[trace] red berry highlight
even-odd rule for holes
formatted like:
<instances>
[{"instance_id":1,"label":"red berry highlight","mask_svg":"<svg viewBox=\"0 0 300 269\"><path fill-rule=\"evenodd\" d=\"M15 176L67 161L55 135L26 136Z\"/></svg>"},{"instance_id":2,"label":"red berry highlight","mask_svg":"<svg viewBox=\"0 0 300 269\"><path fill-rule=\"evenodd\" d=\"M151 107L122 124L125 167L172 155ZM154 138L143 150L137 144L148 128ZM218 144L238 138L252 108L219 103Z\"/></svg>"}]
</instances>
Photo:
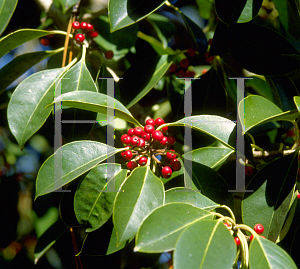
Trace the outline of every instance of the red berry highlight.
<instances>
[{"instance_id":1,"label":"red berry highlight","mask_svg":"<svg viewBox=\"0 0 300 269\"><path fill-rule=\"evenodd\" d=\"M237 237L234 238L234 239L237 246L241 245L239 244L241 243L239 238Z\"/></svg>"},{"instance_id":2,"label":"red berry highlight","mask_svg":"<svg viewBox=\"0 0 300 269\"><path fill-rule=\"evenodd\" d=\"M87 23L86 22L82 22L80 25L80 27L82 30L86 30L87 26Z\"/></svg>"},{"instance_id":3,"label":"red berry highlight","mask_svg":"<svg viewBox=\"0 0 300 269\"><path fill-rule=\"evenodd\" d=\"M167 178L171 177L172 173L172 169L168 166L164 166L166 167L163 167L162 172L161 172L163 177L166 178Z\"/></svg>"},{"instance_id":4,"label":"red berry highlight","mask_svg":"<svg viewBox=\"0 0 300 269\"><path fill-rule=\"evenodd\" d=\"M254 231L258 234L262 234L264 231L264 226L261 224L256 224L254 227Z\"/></svg>"},{"instance_id":5,"label":"red berry highlight","mask_svg":"<svg viewBox=\"0 0 300 269\"><path fill-rule=\"evenodd\" d=\"M80 22L76 21L75 20L72 24L72 28L78 30L76 29L80 29Z\"/></svg>"},{"instance_id":6,"label":"red berry highlight","mask_svg":"<svg viewBox=\"0 0 300 269\"><path fill-rule=\"evenodd\" d=\"M155 120L151 118L146 120L146 125L151 125L155 126Z\"/></svg>"},{"instance_id":7,"label":"red berry highlight","mask_svg":"<svg viewBox=\"0 0 300 269\"><path fill-rule=\"evenodd\" d=\"M156 130L152 133L152 137L154 140L155 141L159 142L164 136L162 132L157 130Z\"/></svg>"},{"instance_id":8,"label":"red berry highlight","mask_svg":"<svg viewBox=\"0 0 300 269\"><path fill-rule=\"evenodd\" d=\"M85 36L84 35L79 33L80 34L76 34L75 39L75 41L79 44L83 43L84 39L85 41Z\"/></svg>"}]
</instances>

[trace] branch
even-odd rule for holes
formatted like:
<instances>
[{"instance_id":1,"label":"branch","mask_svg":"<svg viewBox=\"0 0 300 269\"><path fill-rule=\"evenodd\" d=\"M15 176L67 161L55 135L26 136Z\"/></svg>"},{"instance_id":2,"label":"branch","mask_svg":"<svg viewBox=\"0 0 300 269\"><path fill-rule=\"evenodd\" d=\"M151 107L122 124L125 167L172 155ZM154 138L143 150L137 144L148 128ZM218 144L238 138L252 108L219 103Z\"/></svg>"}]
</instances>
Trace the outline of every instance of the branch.
<instances>
[{"instance_id":1,"label":"branch","mask_svg":"<svg viewBox=\"0 0 300 269\"><path fill-rule=\"evenodd\" d=\"M273 157L277 156L279 157L291 154L292 153L296 151L292 149L290 150L277 151L273 151L267 152L269 151L264 151L263 153L260 151L254 151L253 153L253 157L256 158L258 158Z\"/></svg>"}]
</instances>

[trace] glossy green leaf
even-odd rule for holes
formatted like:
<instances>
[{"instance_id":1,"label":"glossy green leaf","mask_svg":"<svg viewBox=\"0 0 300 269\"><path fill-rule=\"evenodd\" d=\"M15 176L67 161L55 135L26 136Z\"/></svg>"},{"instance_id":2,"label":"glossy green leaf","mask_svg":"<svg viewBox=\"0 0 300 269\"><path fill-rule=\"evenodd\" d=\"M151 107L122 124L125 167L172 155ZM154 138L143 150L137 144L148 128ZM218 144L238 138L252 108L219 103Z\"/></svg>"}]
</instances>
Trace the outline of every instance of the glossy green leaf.
<instances>
[{"instance_id":1,"label":"glossy green leaf","mask_svg":"<svg viewBox=\"0 0 300 269\"><path fill-rule=\"evenodd\" d=\"M65 224L62 220L63 219L59 219L45 232L38 239L37 245L36 245L34 253L35 265L41 257L49 250L51 246L55 244L55 243L62 234L67 230L67 226Z\"/></svg>"},{"instance_id":2,"label":"glossy green leaf","mask_svg":"<svg viewBox=\"0 0 300 269\"><path fill-rule=\"evenodd\" d=\"M274 104L265 98L260 96L256 96L252 95L254 96L249 96L242 100L239 105L239 117L243 127L244 133L248 132L251 128L267 122L278 121L294 121L299 115L299 111L295 110L284 112L278 107Z\"/></svg>"},{"instance_id":3,"label":"glossy green leaf","mask_svg":"<svg viewBox=\"0 0 300 269\"><path fill-rule=\"evenodd\" d=\"M18 2L18 0L0 0L0 36L6 28L13 14Z\"/></svg>"},{"instance_id":4,"label":"glossy green leaf","mask_svg":"<svg viewBox=\"0 0 300 269\"><path fill-rule=\"evenodd\" d=\"M176 202L183 202L194 206L198 208L210 211L219 206L219 205L214 202L199 192L194 190L182 187L178 187L167 190L165 193L165 204Z\"/></svg>"},{"instance_id":5,"label":"glossy green leaf","mask_svg":"<svg viewBox=\"0 0 300 269\"><path fill-rule=\"evenodd\" d=\"M8 121L10 129L18 142L20 147L22 148L26 142L44 123L50 114L53 107L45 107L53 102L55 85L65 70L65 68L60 68L58 69L52 69L38 72L32 75L21 82L13 93L8 106Z\"/></svg>"},{"instance_id":6,"label":"glossy green leaf","mask_svg":"<svg viewBox=\"0 0 300 269\"><path fill-rule=\"evenodd\" d=\"M239 18L247 2L247 0L215 0L215 8L218 18L224 23L225 23L229 26L235 23Z\"/></svg>"},{"instance_id":7,"label":"glossy green leaf","mask_svg":"<svg viewBox=\"0 0 300 269\"><path fill-rule=\"evenodd\" d=\"M86 176L80 184L79 188L76 191L74 199L74 208L77 219L86 229L86 232L91 232L101 227L111 216L115 197L120 187L121 183L125 180L127 171L126 169L121 169L121 164L101 164L92 169ZM113 184L111 191L107 190L109 184ZM108 178L108 173L113 173L112 177Z\"/></svg>"},{"instance_id":8,"label":"glossy green leaf","mask_svg":"<svg viewBox=\"0 0 300 269\"><path fill-rule=\"evenodd\" d=\"M203 147L205 148L201 148L197 149L185 154L183 154L183 158L205 165L211 168L215 168L221 166L234 151L235 150L229 149L231 148L211 147Z\"/></svg>"},{"instance_id":9,"label":"glossy green leaf","mask_svg":"<svg viewBox=\"0 0 300 269\"><path fill-rule=\"evenodd\" d=\"M60 3L67 9L74 5L79 1L77 0L59 0Z\"/></svg>"},{"instance_id":10,"label":"glossy green leaf","mask_svg":"<svg viewBox=\"0 0 300 269\"><path fill-rule=\"evenodd\" d=\"M55 102L62 102L63 106L76 108L96 112L104 114L107 113L107 107L114 109L115 113L115 117L117 117L134 124L140 126L142 126L121 103L117 100L109 96L104 94L87 91L79 91L75 92L70 92L62 95L55 99ZM109 107L107 103L114 104L114 106Z\"/></svg>"},{"instance_id":11,"label":"glossy green leaf","mask_svg":"<svg viewBox=\"0 0 300 269\"><path fill-rule=\"evenodd\" d=\"M229 148L234 149L229 143L232 138L232 132L235 127L235 123L225 118L219 116L207 115L196 116L186 117L182 119L175 122L166 124L159 126L158 130L166 126L185 126L190 127L196 130L200 131L213 137Z\"/></svg>"},{"instance_id":12,"label":"glossy green leaf","mask_svg":"<svg viewBox=\"0 0 300 269\"><path fill-rule=\"evenodd\" d=\"M116 230L114 227L113 229L109 243L106 255L109 255L118 251L124 248L125 247L127 242L126 241L122 242L119 246L117 243L117 235ZM133 239L129 240L130 241Z\"/></svg>"},{"instance_id":13,"label":"glossy green leaf","mask_svg":"<svg viewBox=\"0 0 300 269\"><path fill-rule=\"evenodd\" d=\"M113 212L113 221L117 232L118 244L119 244L133 237L136 233L143 220L150 212L164 203L164 187L160 179L155 176L148 166L144 167L139 167L135 169L122 185L120 189L124 192L118 192L115 200Z\"/></svg>"},{"instance_id":14,"label":"glossy green leaf","mask_svg":"<svg viewBox=\"0 0 300 269\"><path fill-rule=\"evenodd\" d=\"M246 5L245 5L243 10L239 17L237 22L239 23L243 23L251 21L258 13L262 5L263 1L264 0L247 0Z\"/></svg>"},{"instance_id":15,"label":"glossy green leaf","mask_svg":"<svg viewBox=\"0 0 300 269\"><path fill-rule=\"evenodd\" d=\"M89 170L101 162L105 160L114 154L123 150L124 149L116 149L108 145L99 142L89 141L76 141L64 145L60 148L44 162L39 171L36 182L36 193L35 198L42 195L46 194L58 189ZM59 160L59 154L61 157L61 167L58 163L56 170L54 167L54 158L55 154L58 162Z\"/></svg>"},{"instance_id":16,"label":"glossy green leaf","mask_svg":"<svg viewBox=\"0 0 300 269\"><path fill-rule=\"evenodd\" d=\"M199 13L201 17L208 20L210 18L211 10L213 5L213 1L211 0L196 0L196 2L198 6Z\"/></svg>"},{"instance_id":17,"label":"glossy green leaf","mask_svg":"<svg viewBox=\"0 0 300 269\"><path fill-rule=\"evenodd\" d=\"M58 50L48 51L41 51L23 54L16 57L10 62L0 69L0 78L1 82L0 89L0 94L14 81L25 72L32 67L41 61L53 55L62 51L62 49L56 49Z\"/></svg>"},{"instance_id":18,"label":"glossy green leaf","mask_svg":"<svg viewBox=\"0 0 300 269\"><path fill-rule=\"evenodd\" d=\"M31 29L22 29L14 32L4 37L0 40L0 58L7 53L24 43L33 39L39 38L51 34L59 34L66 35L66 32L56 30L52 31L39 30Z\"/></svg>"},{"instance_id":19,"label":"glossy green leaf","mask_svg":"<svg viewBox=\"0 0 300 269\"><path fill-rule=\"evenodd\" d=\"M139 21L155 11L164 4L166 0L141 1L139 0L110 0L108 8L109 12L109 17L111 28L111 32L115 31L135 23Z\"/></svg>"},{"instance_id":20,"label":"glossy green leaf","mask_svg":"<svg viewBox=\"0 0 300 269\"><path fill-rule=\"evenodd\" d=\"M250 245L249 252L249 264L250 268L279 269L287 269L285 268L294 269L298 269L291 257L281 248L272 242L266 239L257 236L253 240Z\"/></svg>"},{"instance_id":21,"label":"glossy green leaf","mask_svg":"<svg viewBox=\"0 0 300 269\"><path fill-rule=\"evenodd\" d=\"M300 112L300 97L298 96L294 96L293 100L294 98L294 102L299 112Z\"/></svg>"},{"instance_id":22,"label":"glossy green leaf","mask_svg":"<svg viewBox=\"0 0 300 269\"><path fill-rule=\"evenodd\" d=\"M251 190L255 192L248 192L246 193L242 202L242 215L244 223L251 227L258 223L262 224L264 227L264 236L274 242L275 242L282 228L289 210L293 196L296 179L298 163L298 156L297 152L278 159L268 164L257 173L247 187L247 190Z\"/></svg>"},{"instance_id":23,"label":"glossy green leaf","mask_svg":"<svg viewBox=\"0 0 300 269\"><path fill-rule=\"evenodd\" d=\"M228 229L224 226L223 222L212 220L200 220L187 228L181 235L176 244L173 261L174 268L181 269L201 269L212 268L225 269L232 268L236 255L236 245Z\"/></svg>"},{"instance_id":24,"label":"glossy green leaf","mask_svg":"<svg viewBox=\"0 0 300 269\"><path fill-rule=\"evenodd\" d=\"M147 58L140 61L133 65L124 73L123 78L119 83L121 94L122 99L124 103L128 109L131 107L141 99L152 89L168 70L172 62L174 56L163 55L160 57L152 57L151 59ZM137 74L143 74L143 76L137 76Z\"/></svg>"},{"instance_id":25,"label":"glossy green leaf","mask_svg":"<svg viewBox=\"0 0 300 269\"><path fill-rule=\"evenodd\" d=\"M210 218L214 217L209 212L185 203L169 203L154 210L143 222L138 231L136 238L136 244L135 251L144 252L161 252L173 250L175 247L176 242L186 227L201 219Z\"/></svg>"}]
</instances>

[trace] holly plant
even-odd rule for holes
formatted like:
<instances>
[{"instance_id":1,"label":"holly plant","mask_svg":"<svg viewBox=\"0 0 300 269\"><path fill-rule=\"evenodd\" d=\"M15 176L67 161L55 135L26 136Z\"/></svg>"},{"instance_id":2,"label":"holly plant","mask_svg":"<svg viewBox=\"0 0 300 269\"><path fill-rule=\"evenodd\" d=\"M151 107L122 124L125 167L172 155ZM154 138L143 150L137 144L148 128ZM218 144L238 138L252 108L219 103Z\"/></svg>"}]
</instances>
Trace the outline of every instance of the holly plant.
<instances>
[{"instance_id":1,"label":"holly plant","mask_svg":"<svg viewBox=\"0 0 300 269\"><path fill-rule=\"evenodd\" d=\"M43 46L51 46L49 50L37 51L17 56L0 70L1 84L0 92L7 102L7 118L11 141L16 140L20 148L24 150L36 133L54 133L54 151L44 159L35 178L34 203L60 196L59 217L38 237L34 252L34 262L39 265L55 245L65 243L61 240L68 233L77 268L90 268L88 260L98 256L100 268L124 268L225 269L234 268L255 269L296 268L299 263L299 217L298 166L299 136L298 125L300 102L299 94L300 14L299 1L227 0L189 1L204 25L198 25L184 10L182 1L109 0L107 6L108 13L95 10L80 1L58 0L55 7L67 21L65 28L57 22L58 17L43 9L44 20L39 29L19 29L5 35L0 39L0 58L29 41L39 39ZM48 66L24 79L14 88L5 90L17 77L40 61L49 57ZM0 10L0 20L8 23L10 17ZM109 258L120 261L117 267L106 263ZM170 258L164 263L158 262L158 258L168 254ZM9 1L0 1L9 9Z\"/></svg>"}]
</instances>

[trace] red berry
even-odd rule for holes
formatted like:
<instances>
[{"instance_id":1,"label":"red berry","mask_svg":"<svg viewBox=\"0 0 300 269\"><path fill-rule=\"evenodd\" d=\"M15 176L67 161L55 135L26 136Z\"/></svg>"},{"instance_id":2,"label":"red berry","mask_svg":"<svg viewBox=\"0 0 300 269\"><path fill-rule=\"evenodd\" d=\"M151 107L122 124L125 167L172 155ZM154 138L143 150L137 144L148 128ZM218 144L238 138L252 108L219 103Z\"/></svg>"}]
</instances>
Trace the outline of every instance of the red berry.
<instances>
[{"instance_id":1,"label":"red berry","mask_svg":"<svg viewBox=\"0 0 300 269\"><path fill-rule=\"evenodd\" d=\"M86 28L87 31L92 31L94 27L93 26L92 24L87 23Z\"/></svg>"},{"instance_id":2,"label":"red berry","mask_svg":"<svg viewBox=\"0 0 300 269\"><path fill-rule=\"evenodd\" d=\"M170 160L175 159L176 158L176 154L171 152L167 152L166 155L166 157Z\"/></svg>"},{"instance_id":3,"label":"red berry","mask_svg":"<svg viewBox=\"0 0 300 269\"><path fill-rule=\"evenodd\" d=\"M148 160L147 157L144 156L140 158L138 162L141 166L142 166L146 165Z\"/></svg>"},{"instance_id":4,"label":"red berry","mask_svg":"<svg viewBox=\"0 0 300 269\"><path fill-rule=\"evenodd\" d=\"M158 118L155 120L155 124L158 126L163 125L165 123L163 119L162 118Z\"/></svg>"},{"instance_id":5,"label":"red berry","mask_svg":"<svg viewBox=\"0 0 300 269\"><path fill-rule=\"evenodd\" d=\"M181 164L177 159L173 159L174 161L172 163L172 167L173 171L179 171L181 168Z\"/></svg>"},{"instance_id":6,"label":"red berry","mask_svg":"<svg viewBox=\"0 0 300 269\"><path fill-rule=\"evenodd\" d=\"M143 138L139 138L139 140L137 144L138 147L144 147L145 145L145 140Z\"/></svg>"},{"instance_id":7,"label":"red berry","mask_svg":"<svg viewBox=\"0 0 300 269\"><path fill-rule=\"evenodd\" d=\"M131 137L129 135L125 134L124 133L121 137L121 140L123 144L130 144L131 142Z\"/></svg>"},{"instance_id":8,"label":"red berry","mask_svg":"<svg viewBox=\"0 0 300 269\"><path fill-rule=\"evenodd\" d=\"M155 141L159 142L164 136L162 132L157 130L156 129L153 133L152 131L152 136Z\"/></svg>"},{"instance_id":9,"label":"red berry","mask_svg":"<svg viewBox=\"0 0 300 269\"><path fill-rule=\"evenodd\" d=\"M184 77L185 72L183 71L185 70L180 70L174 74L178 77Z\"/></svg>"},{"instance_id":10,"label":"red berry","mask_svg":"<svg viewBox=\"0 0 300 269\"><path fill-rule=\"evenodd\" d=\"M87 23L86 22L82 22L80 25L80 27L82 30L86 30L87 26Z\"/></svg>"},{"instance_id":11,"label":"red berry","mask_svg":"<svg viewBox=\"0 0 300 269\"><path fill-rule=\"evenodd\" d=\"M229 224L225 222L224 225L229 228L230 228L230 224Z\"/></svg>"},{"instance_id":12,"label":"red berry","mask_svg":"<svg viewBox=\"0 0 300 269\"><path fill-rule=\"evenodd\" d=\"M252 175L253 173L253 167L249 166L246 166L245 169L245 174L248 175Z\"/></svg>"},{"instance_id":13,"label":"red berry","mask_svg":"<svg viewBox=\"0 0 300 269\"><path fill-rule=\"evenodd\" d=\"M146 125L151 125L155 126L155 120L151 118L150 118L146 120Z\"/></svg>"},{"instance_id":14,"label":"red berry","mask_svg":"<svg viewBox=\"0 0 300 269\"><path fill-rule=\"evenodd\" d=\"M196 52L197 51L193 48L189 48L187 51L188 56L192 57L195 56Z\"/></svg>"},{"instance_id":15,"label":"red berry","mask_svg":"<svg viewBox=\"0 0 300 269\"><path fill-rule=\"evenodd\" d=\"M254 235L252 234L251 233L250 240L251 242L254 238Z\"/></svg>"},{"instance_id":16,"label":"red berry","mask_svg":"<svg viewBox=\"0 0 300 269\"><path fill-rule=\"evenodd\" d=\"M137 145L139 141L139 137L137 136L133 136L131 139L131 143L134 147L135 146Z\"/></svg>"},{"instance_id":17,"label":"red berry","mask_svg":"<svg viewBox=\"0 0 300 269\"><path fill-rule=\"evenodd\" d=\"M180 62L180 66L183 68L188 68L189 64L189 60L185 58L186 59L182 59Z\"/></svg>"},{"instance_id":18,"label":"red berry","mask_svg":"<svg viewBox=\"0 0 300 269\"><path fill-rule=\"evenodd\" d=\"M127 133L127 134L131 136L132 135L134 135L134 128L132 128L128 130Z\"/></svg>"},{"instance_id":19,"label":"red berry","mask_svg":"<svg viewBox=\"0 0 300 269\"><path fill-rule=\"evenodd\" d=\"M142 137L145 141L150 141L151 137L151 135L149 133L143 132Z\"/></svg>"},{"instance_id":20,"label":"red berry","mask_svg":"<svg viewBox=\"0 0 300 269\"><path fill-rule=\"evenodd\" d=\"M127 168L130 170L132 170L138 166L138 164L134 161L129 161L127 164Z\"/></svg>"},{"instance_id":21,"label":"red berry","mask_svg":"<svg viewBox=\"0 0 300 269\"><path fill-rule=\"evenodd\" d=\"M206 69L202 69L201 73L204 74L209 70Z\"/></svg>"},{"instance_id":22,"label":"red berry","mask_svg":"<svg viewBox=\"0 0 300 269\"><path fill-rule=\"evenodd\" d=\"M162 171L162 175L164 178L168 178L171 177L172 173L172 169L168 166L164 166L166 167L163 167Z\"/></svg>"},{"instance_id":23,"label":"red berry","mask_svg":"<svg viewBox=\"0 0 300 269\"><path fill-rule=\"evenodd\" d=\"M163 127L161 131L164 133L168 130L168 126L164 126L166 127Z\"/></svg>"},{"instance_id":24,"label":"red berry","mask_svg":"<svg viewBox=\"0 0 300 269\"><path fill-rule=\"evenodd\" d=\"M160 144L164 146L168 144L168 137L164 136L160 141Z\"/></svg>"},{"instance_id":25,"label":"red berry","mask_svg":"<svg viewBox=\"0 0 300 269\"><path fill-rule=\"evenodd\" d=\"M122 157L127 160L128 160L132 159L133 155L131 151L130 150L126 150L125 153L124 151Z\"/></svg>"},{"instance_id":26,"label":"red berry","mask_svg":"<svg viewBox=\"0 0 300 269\"><path fill-rule=\"evenodd\" d=\"M134 130L134 134L138 136L141 136L143 133L143 129L140 127L135 127Z\"/></svg>"},{"instance_id":27,"label":"red berry","mask_svg":"<svg viewBox=\"0 0 300 269\"><path fill-rule=\"evenodd\" d=\"M169 70L171 73L175 73L177 69L176 63L175 65L174 63L170 66Z\"/></svg>"},{"instance_id":28,"label":"red berry","mask_svg":"<svg viewBox=\"0 0 300 269\"><path fill-rule=\"evenodd\" d=\"M156 128L152 125L147 125L144 127L144 131L147 133L151 134L155 129Z\"/></svg>"},{"instance_id":29,"label":"red berry","mask_svg":"<svg viewBox=\"0 0 300 269\"><path fill-rule=\"evenodd\" d=\"M76 34L75 39L75 41L79 44L83 43L84 39L85 41L85 36L84 35L79 33L80 34Z\"/></svg>"},{"instance_id":30,"label":"red berry","mask_svg":"<svg viewBox=\"0 0 300 269\"><path fill-rule=\"evenodd\" d=\"M210 62L214 60L214 56L211 56L207 58L206 61L209 62Z\"/></svg>"},{"instance_id":31,"label":"red berry","mask_svg":"<svg viewBox=\"0 0 300 269\"><path fill-rule=\"evenodd\" d=\"M72 24L72 28L75 29L79 29L80 27L80 22L76 21L75 20Z\"/></svg>"},{"instance_id":32,"label":"red berry","mask_svg":"<svg viewBox=\"0 0 300 269\"><path fill-rule=\"evenodd\" d=\"M262 234L264 231L264 226L261 224L256 224L254 227L254 231L258 234Z\"/></svg>"},{"instance_id":33,"label":"red berry","mask_svg":"<svg viewBox=\"0 0 300 269\"><path fill-rule=\"evenodd\" d=\"M260 236L261 238L266 239L265 236Z\"/></svg>"},{"instance_id":34,"label":"red berry","mask_svg":"<svg viewBox=\"0 0 300 269\"><path fill-rule=\"evenodd\" d=\"M93 38L94 38L98 36L98 32L96 31L92 31L88 33L89 36Z\"/></svg>"},{"instance_id":35,"label":"red berry","mask_svg":"<svg viewBox=\"0 0 300 269\"><path fill-rule=\"evenodd\" d=\"M208 41L208 45L211 45L212 44L212 40L214 39L209 39Z\"/></svg>"},{"instance_id":36,"label":"red berry","mask_svg":"<svg viewBox=\"0 0 300 269\"><path fill-rule=\"evenodd\" d=\"M50 40L46 37L42 38L41 37L40 43L44 46L49 46L50 44Z\"/></svg>"},{"instance_id":37,"label":"red berry","mask_svg":"<svg viewBox=\"0 0 300 269\"><path fill-rule=\"evenodd\" d=\"M188 71L188 70L184 73L184 77L195 77L195 72L193 71Z\"/></svg>"},{"instance_id":38,"label":"red berry","mask_svg":"<svg viewBox=\"0 0 300 269\"><path fill-rule=\"evenodd\" d=\"M113 58L114 54L113 51L109 50L105 52L105 58L109 60Z\"/></svg>"},{"instance_id":39,"label":"red berry","mask_svg":"<svg viewBox=\"0 0 300 269\"><path fill-rule=\"evenodd\" d=\"M168 142L170 145L174 145L176 142L175 138L170 136L168 138Z\"/></svg>"},{"instance_id":40,"label":"red berry","mask_svg":"<svg viewBox=\"0 0 300 269\"><path fill-rule=\"evenodd\" d=\"M239 244L241 243L239 238L237 237L234 238L234 239L237 246L241 245Z\"/></svg>"},{"instance_id":41,"label":"red berry","mask_svg":"<svg viewBox=\"0 0 300 269\"><path fill-rule=\"evenodd\" d=\"M297 198L300 199L300 193L298 191Z\"/></svg>"}]
</instances>

